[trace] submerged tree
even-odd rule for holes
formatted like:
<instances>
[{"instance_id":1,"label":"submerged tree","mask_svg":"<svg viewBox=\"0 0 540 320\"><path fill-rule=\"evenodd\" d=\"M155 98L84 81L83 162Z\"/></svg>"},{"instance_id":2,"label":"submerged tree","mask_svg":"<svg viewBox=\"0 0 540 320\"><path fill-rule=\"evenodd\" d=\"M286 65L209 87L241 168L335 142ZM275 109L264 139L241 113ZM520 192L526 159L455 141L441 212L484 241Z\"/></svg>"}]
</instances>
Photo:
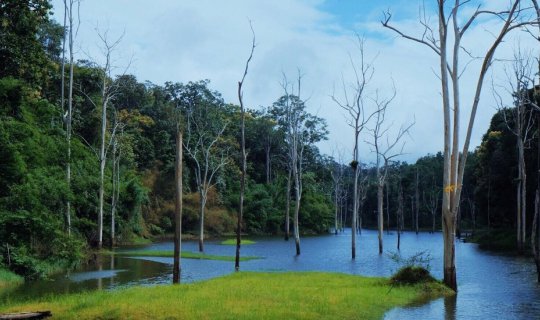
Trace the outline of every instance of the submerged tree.
<instances>
[{"instance_id":1,"label":"submerged tree","mask_svg":"<svg viewBox=\"0 0 540 320\"><path fill-rule=\"evenodd\" d=\"M184 113L185 121L185 137L183 144L186 153L193 162L195 180L199 197L199 251L204 252L204 223L206 206L209 190L215 186L217 174L229 161L228 144L221 138L228 124L221 109L224 103L218 93L211 91L207 86L209 81L200 81L198 82L191 82L185 85L168 83L168 90Z\"/></svg>"},{"instance_id":2,"label":"submerged tree","mask_svg":"<svg viewBox=\"0 0 540 320\"><path fill-rule=\"evenodd\" d=\"M245 187L247 164L247 158L245 142L245 109L243 101L243 93L242 88L246 76L248 72L249 64L253 56L255 45L255 34L252 26L250 22L252 34L252 44L250 54L246 62L244 72L242 78L238 83L238 95L241 111L241 123L240 127L241 131L241 172L240 191L239 208L237 220L236 241L235 270L239 272L240 260L241 236L242 219L244 210L244 201ZM267 172L267 180L268 178L268 170Z\"/></svg>"},{"instance_id":3,"label":"submerged tree","mask_svg":"<svg viewBox=\"0 0 540 320\"><path fill-rule=\"evenodd\" d=\"M517 205L516 209L517 241L518 252L523 253L526 241L527 176L526 174L525 151L526 146L532 138L533 132L533 113L530 107L529 88L533 81L533 66L532 59L519 49L514 55L512 71L506 70L509 88L506 92L513 97L513 103L514 107L510 109L505 108L502 97L498 90L494 90L494 94L497 98L498 104L508 130L516 137L517 162L517 169L518 173L516 191Z\"/></svg>"},{"instance_id":4,"label":"submerged tree","mask_svg":"<svg viewBox=\"0 0 540 320\"><path fill-rule=\"evenodd\" d=\"M305 110L306 106L304 101L300 99L301 75L299 74L296 94L290 93L289 90L295 91L294 86L290 86L285 77L282 86L286 94L279 98L274 104L272 108L272 113L280 126L285 133L285 142L287 150L287 163L290 177L288 182L287 197L289 197L291 184L294 185L295 203L294 211L293 228L294 236L295 240L296 254L300 256L300 241L299 220L300 206L302 197L303 187L304 153L307 147L321 140L326 139L327 132L325 120L310 114ZM288 200L286 205L288 206L290 200Z\"/></svg>"},{"instance_id":5,"label":"submerged tree","mask_svg":"<svg viewBox=\"0 0 540 320\"><path fill-rule=\"evenodd\" d=\"M181 127L180 120L176 120L178 121L176 133L175 175L175 223L174 246L173 275L173 284L179 283L181 278L181 254L182 232L182 207L183 203L182 200L183 186L182 182L183 178L183 135Z\"/></svg>"},{"instance_id":6,"label":"submerged tree","mask_svg":"<svg viewBox=\"0 0 540 320\"><path fill-rule=\"evenodd\" d=\"M400 142L409 131L413 124L400 127L395 137L391 138L389 132L391 126L385 127L386 112L388 107L393 100L396 94L395 89L390 98L385 99L381 99L377 96L374 101L377 107L374 118L375 122L374 127L367 129L372 133L373 141L368 142L373 148L376 155L376 166L375 166L377 182L377 214L378 236L379 254L383 254L383 239L384 217L384 188L390 163L393 159L403 154L404 143L400 145Z\"/></svg>"},{"instance_id":7,"label":"submerged tree","mask_svg":"<svg viewBox=\"0 0 540 320\"><path fill-rule=\"evenodd\" d=\"M358 67L350 55L350 61L352 69L354 73L354 80L351 90L349 85L342 78L342 83L343 97L340 99L333 93L332 99L338 106L346 112L348 117L347 123L353 130L353 139L354 143L353 154L353 158L350 164L353 171L353 205L352 220L351 224L352 228L351 249L351 256L354 260L356 256L356 241L358 210L360 205L358 197L359 191L360 164L359 153L359 136L371 118L374 114L366 114L365 110L366 96L366 89L374 74L374 69L372 63L365 60L364 40L357 35L360 62Z\"/></svg>"},{"instance_id":8,"label":"submerged tree","mask_svg":"<svg viewBox=\"0 0 540 320\"><path fill-rule=\"evenodd\" d=\"M482 10L481 5L469 11L469 1L459 0L452 1L436 0L437 7L438 23L437 28L433 28L426 14L419 19L424 31L420 37L410 36L390 24L392 16L390 12L385 13L382 25L403 37L426 46L434 52L440 59L439 77L441 85L444 122L444 160L443 181L442 224L444 244L444 283L453 289L457 291L457 283L455 265L455 242L456 220L458 214L465 164L467 159L474 122L486 74L492 64L496 50L510 32L528 25L537 24L538 20L527 20L526 16L527 6L521 6L526 1L512 0L509 9L499 12L488 10ZM470 51L463 49L462 40L469 28L479 23L479 17L493 17L499 24L499 31L494 34L494 39L484 55L480 69L477 73L478 78L471 106L470 116L462 149L460 151L460 142L461 84L460 79L464 71L460 65L460 58L463 50L470 55Z\"/></svg>"}]
</instances>

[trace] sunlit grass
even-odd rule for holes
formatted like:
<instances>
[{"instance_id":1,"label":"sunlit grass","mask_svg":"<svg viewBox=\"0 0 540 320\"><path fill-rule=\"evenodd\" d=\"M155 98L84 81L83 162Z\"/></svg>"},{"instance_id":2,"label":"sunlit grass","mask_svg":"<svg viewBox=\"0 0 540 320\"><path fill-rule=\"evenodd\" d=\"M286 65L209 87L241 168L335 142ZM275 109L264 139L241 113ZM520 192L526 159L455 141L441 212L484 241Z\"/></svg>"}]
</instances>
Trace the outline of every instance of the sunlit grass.
<instances>
[{"instance_id":1,"label":"sunlit grass","mask_svg":"<svg viewBox=\"0 0 540 320\"><path fill-rule=\"evenodd\" d=\"M22 283L24 282L24 278L8 270L1 268L0 269L0 288L17 285Z\"/></svg>"},{"instance_id":2,"label":"sunlit grass","mask_svg":"<svg viewBox=\"0 0 540 320\"><path fill-rule=\"evenodd\" d=\"M120 255L129 256L152 257L173 257L174 255L172 250L165 251L165 250L135 250L133 251L116 252L113 254ZM210 255L208 254L191 252L187 251L182 251L181 256L182 258L189 259L215 260L224 261L235 261L235 257L233 256ZM240 259L242 261L247 261L261 258L254 256L241 256Z\"/></svg>"},{"instance_id":3,"label":"sunlit grass","mask_svg":"<svg viewBox=\"0 0 540 320\"><path fill-rule=\"evenodd\" d=\"M222 245L236 245L236 239L232 238L234 239L228 239L221 242ZM249 245L254 244L257 242L250 240L246 239L242 239L241 241L241 245Z\"/></svg>"},{"instance_id":4,"label":"sunlit grass","mask_svg":"<svg viewBox=\"0 0 540 320\"><path fill-rule=\"evenodd\" d=\"M242 272L206 281L175 286L169 285L150 287L136 287L112 291L99 291L47 298L41 301L17 305L4 306L5 312L14 312L24 310L51 310L55 319L234 319L381 319L386 311L394 307L407 305L420 299L433 298L453 294L438 282L412 286L391 287L387 279L379 278L370 278L341 274L319 273L256 273Z\"/></svg>"}]
</instances>

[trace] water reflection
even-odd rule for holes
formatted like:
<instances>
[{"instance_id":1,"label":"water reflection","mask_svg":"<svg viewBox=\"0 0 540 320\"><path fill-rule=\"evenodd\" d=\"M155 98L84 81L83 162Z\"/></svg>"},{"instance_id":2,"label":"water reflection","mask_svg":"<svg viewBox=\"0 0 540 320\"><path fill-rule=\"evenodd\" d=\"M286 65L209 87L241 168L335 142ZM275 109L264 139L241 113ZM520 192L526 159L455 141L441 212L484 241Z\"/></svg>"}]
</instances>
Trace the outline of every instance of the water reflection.
<instances>
[{"instance_id":1,"label":"water reflection","mask_svg":"<svg viewBox=\"0 0 540 320\"><path fill-rule=\"evenodd\" d=\"M455 296L445 297L444 300L444 304L445 320L456 320L457 300L457 296L453 295Z\"/></svg>"},{"instance_id":2,"label":"water reflection","mask_svg":"<svg viewBox=\"0 0 540 320\"><path fill-rule=\"evenodd\" d=\"M536 270L533 262L528 258L502 255L478 250L476 245L457 242L456 247L456 258L459 292L457 296L390 311L384 318L389 319L540 319L540 289L536 284ZM398 267L387 254L396 251L397 238L395 233L385 234L386 254L378 255L377 232L365 229L358 238L356 260L350 259L350 233L317 237L306 237L302 239L302 255L295 256L294 241L286 242L279 238L254 238L255 244L242 247L242 255L259 256L263 259L241 262L240 267L244 271L323 271L374 276L390 276ZM1 299L25 299L42 295L115 288L134 285L147 285L172 282L172 258L148 257L143 258L117 257L105 257L98 265L86 267L67 275L57 276L51 281L40 281L26 284L10 292L2 294ZM441 234L415 233L403 233L401 237L401 253L403 257L409 257L421 251L428 251L431 256L432 273L438 278L442 278L442 238ZM183 283L209 279L234 272L234 262L183 259L181 279ZM205 246L206 253L211 254L235 256L235 247L209 241ZM151 244L145 249L158 250L173 250L173 242ZM197 242L182 243L182 250L197 252Z\"/></svg>"}]
</instances>

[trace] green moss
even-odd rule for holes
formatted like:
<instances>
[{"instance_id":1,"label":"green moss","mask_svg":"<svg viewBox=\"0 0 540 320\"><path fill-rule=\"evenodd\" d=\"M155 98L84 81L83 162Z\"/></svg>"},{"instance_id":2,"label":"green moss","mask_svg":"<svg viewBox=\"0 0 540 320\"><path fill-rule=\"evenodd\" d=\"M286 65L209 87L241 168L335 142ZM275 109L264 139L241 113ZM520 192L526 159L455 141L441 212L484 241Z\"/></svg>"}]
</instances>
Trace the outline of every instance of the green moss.
<instances>
[{"instance_id":1,"label":"green moss","mask_svg":"<svg viewBox=\"0 0 540 320\"><path fill-rule=\"evenodd\" d=\"M232 245L236 246L236 239L234 238L230 239L228 239L221 242L222 245ZM241 241L241 245L251 245L257 243L254 241L246 239L242 239Z\"/></svg>"},{"instance_id":2,"label":"green moss","mask_svg":"<svg viewBox=\"0 0 540 320\"><path fill-rule=\"evenodd\" d=\"M174 257L174 251L148 250L141 250L139 251L133 251L115 252L116 255L133 256L160 257ZM191 259L217 260L224 261L234 261L236 257L232 256L228 256L212 255L201 253L197 253L186 251L182 251L181 256L182 258ZM247 261L256 259L260 259L260 257L250 256L241 256L240 261Z\"/></svg>"},{"instance_id":3,"label":"green moss","mask_svg":"<svg viewBox=\"0 0 540 320\"><path fill-rule=\"evenodd\" d=\"M45 300L18 305L9 305L4 308L6 312L14 312L24 310L51 310L56 319L191 319L381 319L385 312L395 307L404 306L427 296L434 298L452 293L439 284L392 287L388 279L378 278L369 278L344 274L304 272L300 273L257 273L241 272L206 281L188 284L147 287L136 287L112 291L98 291L46 298Z\"/></svg>"},{"instance_id":4,"label":"green moss","mask_svg":"<svg viewBox=\"0 0 540 320\"><path fill-rule=\"evenodd\" d=\"M3 268L0 268L0 288L3 288L13 286L24 283L24 278L10 271Z\"/></svg>"}]
</instances>

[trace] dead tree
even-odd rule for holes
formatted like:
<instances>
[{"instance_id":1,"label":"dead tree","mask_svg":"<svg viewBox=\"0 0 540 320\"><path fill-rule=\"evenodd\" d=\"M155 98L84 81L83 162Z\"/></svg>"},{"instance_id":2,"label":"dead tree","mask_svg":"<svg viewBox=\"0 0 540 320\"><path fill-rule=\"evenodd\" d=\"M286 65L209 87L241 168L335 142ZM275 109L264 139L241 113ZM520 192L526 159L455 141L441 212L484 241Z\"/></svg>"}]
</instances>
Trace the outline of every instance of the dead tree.
<instances>
[{"instance_id":1,"label":"dead tree","mask_svg":"<svg viewBox=\"0 0 540 320\"><path fill-rule=\"evenodd\" d=\"M113 82L112 77L113 66L112 55L122 39L123 35L116 40L112 42L108 39L108 34L106 30L104 33L97 32L102 42L102 51L105 60L103 65L100 69L101 83L101 101L99 107L101 110L101 134L99 155L100 180L98 214L98 249L102 249L103 239L103 227L104 205L104 186L105 168L107 160L107 155L109 148L114 140L115 133L118 125L113 126L112 130L109 133L107 118L107 108L118 92L119 86ZM108 143L107 140L107 135L110 135ZM98 107L96 103L94 107Z\"/></svg>"},{"instance_id":2,"label":"dead tree","mask_svg":"<svg viewBox=\"0 0 540 320\"><path fill-rule=\"evenodd\" d=\"M64 0L64 7L68 22L67 27L69 55L69 73L68 96L68 105L67 112L64 116L64 120L66 124L67 152L66 167L66 179L68 188L71 189L71 143L72 129L73 107L73 96L74 74L74 39L76 36L80 23L80 19L77 19L78 24L74 27L74 10L73 5L76 4L77 8L76 12L78 12L78 8L80 5L80 0ZM66 204L66 215L68 235L71 235L71 221L72 219L70 198L68 196ZM63 58L62 70L62 99L61 103L63 109L64 103L64 70L65 66ZM64 36L63 51L63 57L65 53L65 36ZM65 35L66 30L64 28L64 35ZM67 25L64 22L64 27Z\"/></svg>"},{"instance_id":3,"label":"dead tree","mask_svg":"<svg viewBox=\"0 0 540 320\"><path fill-rule=\"evenodd\" d=\"M398 207L396 212L397 234L397 249L399 252L400 248L400 243L403 224L404 201L403 194L403 189L401 179L401 175L399 176L398 189L398 200L397 198Z\"/></svg>"},{"instance_id":4,"label":"dead tree","mask_svg":"<svg viewBox=\"0 0 540 320\"><path fill-rule=\"evenodd\" d=\"M376 155L377 200L378 242L379 250L379 254L383 253L384 209L383 211L384 199L384 188L388 172L388 167L393 159L403 154L404 143L400 144L401 141L408 132L414 123L404 126L402 125L395 136L391 138L389 131L393 125L385 126L386 114L387 108L396 96L395 88L390 98L385 99L381 99L377 96L374 100L376 106L376 110L374 118L375 123L373 128L368 128L372 135L372 141L367 141L368 144L371 145Z\"/></svg>"},{"instance_id":5,"label":"dead tree","mask_svg":"<svg viewBox=\"0 0 540 320\"><path fill-rule=\"evenodd\" d=\"M250 26L252 33L252 42L250 54L246 62L244 72L242 78L238 83L238 95L241 111L241 171L240 190L239 209L237 219L236 242L235 271L239 271L240 265L241 232L245 189L245 184L247 164L247 157L245 145L245 109L243 101L243 96L242 87L246 76L248 72L249 64L252 59L255 47L255 34L250 21ZM268 178L268 170L267 172L267 180Z\"/></svg>"},{"instance_id":6,"label":"dead tree","mask_svg":"<svg viewBox=\"0 0 540 320\"><path fill-rule=\"evenodd\" d=\"M347 123L353 130L354 143L353 154L353 158L350 164L353 171L353 203L352 222L351 255L354 260L356 256L356 239L359 202L358 196L359 190L358 186L360 173L359 144L359 136L374 113L366 114L365 109L367 88L374 74L374 69L371 62L366 61L364 47L365 41L357 35L360 62L358 67L350 54L350 59L351 67L354 73L354 81L352 85L348 85L342 76L342 84L343 96L340 100L333 93L332 99L338 106L346 112L348 118Z\"/></svg>"},{"instance_id":7,"label":"dead tree","mask_svg":"<svg viewBox=\"0 0 540 320\"><path fill-rule=\"evenodd\" d=\"M186 88L187 95L193 94L195 96L189 97L184 97L184 103L182 107L185 109L186 117L185 138L183 141L183 148L192 160L194 164L195 179L199 196L199 251L204 252L204 225L206 206L209 192L215 185L216 176L221 169L229 163L228 146L220 145L222 136L228 124L227 122L223 121L214 109L219 107L214 100L213 94L209 92L204 82L204 88L199 88L199 84L192 84L192 87Z\"/></svg>"},{"instance_id":8,"label":"dead tree","mask_svg":"<svg viewBox=\"0 0 540 320\"><path fill-rule=\"evenodd\" d=\"M525 157L525 149L527 145L532 138L533 132L533 114L529 104L529 88L533 82L534 72L532 60L528 54L525 54L518 48L514 55L514 60L512 70L506 70L508 86L504 86L503 89L507 94L513 98L513 108L506 108L499 90L493 90L495 96L498 103L499 111L503 116L506 125L508 129L516 138L517 164L518 171L516 191L517 205L516 209L517 241L518 252L523 253L526 241L526 207L527 181ZM507 119L510 113L512 119Z\"/></svg>"},{"instance_id":9,"label":"dead tree","mask_svg":"<svg viewBox=\"0 0 540 320\"><path fill-rule=\"evenodd\" d=\"M419 210L420 206L419 187L419 171L417 166L416 170L415 189L415 233L418 234L419 232Z\"/></svg>"},{"instance_id":10,"label":"dead tree","mask_svg":"<svg viewBox=\"0 0 540 320\"><path fill-rule=\"evenodd\" d=\"M111 137L112 141L112 179L111 202L111 209L110 242L110 247L114 249L116 237L116 212L117 206L119 202L120 196L120 163L121 159L122 151L120 140L118 134ZM118 131L122 137L123 133L124 125L115 114L115 120L114 127L118 128Z\"/></svg>"},{"instance_id":11,"label":"dead tree","mask_svg":"<svg viewBox=\"0 0 540 320\"><path fill-rule=\"evenodd\" d=\"M173 284L180 283L181 275L181 255L182 233L182 220L183 202L182 200L183 190L183 135L179 118L177 122L176 138L175 171L175 224L174 245L173 268Z\"/></svg>"},{"instance_id":12,"label":"dead tree","mask_svg":"<svg viewBox=\"0 0 540 320\"><path fill-rule=\"evenodd\" d=\"M457 283L455 265L455 231L465 165L467 159L472 131L486 74L492 64L496 50L510 32L532 24L538 24L537 18L529 21L526 17L527 6L522 6L523 0L512 0L509 9L498 12L483 9L479 6L469 11L468 1L464 0L447 1L443 0L437 0L438 25L435 29L431 24L425 13L420 17L420 23L424 29L421 36L417 37L406 34L391 24L391 12L386 12L381 24L404 38L426 46L440 58L439 71L439 77L441 85L444 122L444 147L442 219L442 224L444 244L443 264L444 284L457 291ZM461 86L460 80L464 70L460 65L460 57L463 50L462 40L471 26L478 24L478 17L493 17L500 25L499 31L494 34L489 34L495 38L484 54L478 76L474 97L470 104L471 108L465 139L461 151L459 138L460 126L461 100L460 90Z\"/></svg>"},{"instance_id":13,"label":"dead tree","mask_svg":"<svg viewBox=\"0 0 540 320\"><path fill-rule=\"evenodd\" d=\"M334 219L334 232L336 236L341 225L339 219L339 204L341 195L343 192L343 180L344 172L342 162L342 155L338 151L338 157L337 161L332 161L331 176L332 176L334 201L334 207L335 212Z\"/></svg>"}]
</instances>

